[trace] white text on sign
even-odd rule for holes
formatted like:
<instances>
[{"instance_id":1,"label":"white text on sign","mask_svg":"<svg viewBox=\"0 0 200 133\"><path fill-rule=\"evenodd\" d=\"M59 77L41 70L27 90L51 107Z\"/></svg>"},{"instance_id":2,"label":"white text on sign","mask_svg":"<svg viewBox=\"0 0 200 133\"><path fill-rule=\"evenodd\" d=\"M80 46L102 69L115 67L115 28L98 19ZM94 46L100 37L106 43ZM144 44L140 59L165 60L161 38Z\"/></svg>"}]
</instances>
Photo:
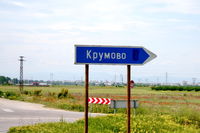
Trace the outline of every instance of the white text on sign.
<instances>
[{"instance_id":1,"label":"white text on sign","mask_svg":"<svg viewBox=\"0 0 200 133\"><path fill-rule=\"evenodd\" d=\"M94 60L92 61L96 60L103 61L101 60L112 59L116 59L121 60L121 59L125 60L127 56L126 57L126 53L122 53L108 52L94 52L91 50L87 50L86 54L86 58L89 59Z\"/></svg>"}]
</instances>

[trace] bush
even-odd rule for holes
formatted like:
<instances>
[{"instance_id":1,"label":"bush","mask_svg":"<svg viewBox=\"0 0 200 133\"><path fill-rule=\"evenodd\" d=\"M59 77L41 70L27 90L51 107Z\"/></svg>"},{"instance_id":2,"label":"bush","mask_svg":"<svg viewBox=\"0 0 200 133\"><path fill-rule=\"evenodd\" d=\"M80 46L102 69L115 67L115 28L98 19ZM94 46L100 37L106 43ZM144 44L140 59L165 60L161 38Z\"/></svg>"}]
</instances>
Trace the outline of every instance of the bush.
<instances>
[{"instance_id":1,"label":"bush","mask_svg":"<svg viewBox=\"0 0 200 133\"><path fill-rule=\"evenodd\" d=\"M17 100L19 98L16 96L9 96L8 99L13 100Z\"/></svg>"},{"instance_id":2,"label":"bush","mask_svg":"<svg viewBox=\"0 0 200 133\"><path fill-rule=\"evenodd\" d=\"M0 91L0 97L3 97L4 96L4 92Z\"/></svg>"},{"instance_id":3,"label":"bush","mask_svg":"<svg viewBox=\"0 0 200 133\"><path fill-rule=\"evenodd\" d=\"M198 86L197 88L196 86L195 91L200 91L200 88Z\"/></svg>"},{"instance_id":4,"label":"bush","mask_svg":"<svg viewBox=\"0 0 200 133\"><path fill-rule=\"evenodd\" d=\"M56 93L54 92L48 92L46 95L46 96L51 97L55 97L56 95Z\"/></svg>"},{"instance_id":5,"label":"bush","mask_svg":"<svg viewBox=\"0 0 200 133\"><path fill-rule=\"evenodd\" d=\"M12 92L8 91L4 93L3 94L4 97L9 99L12 100L19 99L20 97L20 95L15 93L16 92Z\"/></svg>"},{"instance_id":6,"label":"bush","mask_svg":"<svg viewBox=\"0 0 200 133\"><path fill-rule=\"evenodd\" d=\"M9 91L5 92L4 96L7 98L14 96L16 96L16 93L14 92L7 92Z\"/></svg>"},{"instance_id":7,"label":"bush","mask_svg":"<svg viewBox=\"0 0 200 133\"><path fill-rule=\"evenodd\" d=\"M27 95L31 95L31 91L30 91L25 90L21 93Z\"/></svg>"},{"instance_id":8,"label":"bush","mask_svg":"<svg viewBox=\"0 0 200 133\"><path fill-rule=\"evenodd\" d=\"M33 94L36 96L41 96L42 89L41 91L41 89L39 90L34 90Z\"/></svg>"},{"instance_id":9,"label":"bush","mask_svg":"<svg viewBox=\"0 0 200 133\"><path fill-rule=\"evenodd\" d=\"M183 91L185 89L182 87L178 87L179 92L180 91Z\"/></svg>"},{"instance_id":10,"label":"bush","mask_svg":"<svg viewBox=\"0 0 200 133\"><path fill-rule=\"evenodd\" d=\"M57 98L66 98L68 95L68 89L63 88L61 91L62 92L59 92L57 96L59 97Z\"/></svg>"},{"instance_id":11,"label":"bush","mask_svg":"<svg viewBox=\"0 0 200 133\"><path fill-rule=\"evenodd\" d=\"M185 86L187 87L181 86L155 86L151 87L152 90L156 90L159 91L157 90L166 91L200 91L200 87L198 86L194 87L196 86Z\"/></svg>"}]
</instances>

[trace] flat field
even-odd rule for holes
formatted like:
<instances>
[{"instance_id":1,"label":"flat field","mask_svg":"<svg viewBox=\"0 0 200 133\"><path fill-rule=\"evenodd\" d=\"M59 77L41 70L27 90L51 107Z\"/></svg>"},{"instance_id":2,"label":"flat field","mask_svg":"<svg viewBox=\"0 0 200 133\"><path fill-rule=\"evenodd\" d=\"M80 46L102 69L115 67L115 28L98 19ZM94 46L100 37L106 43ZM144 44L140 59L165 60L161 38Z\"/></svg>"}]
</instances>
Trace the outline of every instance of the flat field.
<instances>
[{"instance_id":1,"label":"flat field","mask_svg":"<svg viewBox=\"0 0 200 133\"><path fill-rule=\"evenodd\" d=\"M153 90L149 87L136 87L131 90L131 99L137 99L139 102L139 106L136 110L132 109L133 118L132 121L132 132L166 132L180 132L182 133L195 132L193 133L200 132L200 92L192 91L159 91ZM30 102L40 103L44 104L49 107L59 108L65 110L84 111L84 86L63 86L41 87L24 87L24 91L25 90L32 93L22 94L19 93L19 88L15 86L0 86L0 91L5 92L13 92L18 95L10 98L13 99L20 100ZM126 132L125 120L126 116L124 114L126 113L126 109L116 109L117 114L113 114L115 109L110 109L108 105L89 104L89 111L92 112L107 113L111 115L104 118L90 118L90 121L95 121L90 124L90 132ZM83 132L83 127L84 123L82 120L72 124L64 123L55 123L46 124L45 125L41 124L35 126L31 126L18 128L12 128L9 132L24 132L28 131L35 132L41 132L44 130L51 132L62 132L65 130L69 129L68 132L76 131L79 132ZM103 87L95 86L91 86L89 90L89 97L95 97L117 99L126 99L126 87L117 87L109 86ZM62 89L68 90L68 96L63 98L59 98L57 97L60 92L62 92ZM40 90L41 94L37 95L33 92ZM103 122L99 126L97 122L107 120L107 122ZM59 131L56 129L62 125L63 129ZM44 129L39 131L39 127L43 127ZM112 121L118 121L113 125ZM116 115L116 117L112 117L112 115ZM75 128L71 128L74 126Z\"/></svg>"},{"instance_id":2,"label":"flat field","mask_svg":"<svg viewBox=\"0 0 200 133\"><path fill-rule=\"evenodd\" d=\"M131 93L132 99L136 99L140 101L140 103L143 103L155 105L177 105L177 104L181 105L196 106L200 106L200 92L190 91L157 91L153 90L152 91L150 87L136 87L131 89ZM91 86L89 89L89 96L92 97L112 98L113 99L126 99L127 90L126 86L124 87L107 86L105 87L95 86ZM84 86L62 86L42 87L29 87L25 86L24 89L28 91L41 90L42 95L44 95L50 92L51 93L59 93L64 87L64 89L68 89L69 94L79 99L84 98ZM0 91L9 91L19 93L19 88L16 86L0 86Z\"/></svg>"}]
</instances>

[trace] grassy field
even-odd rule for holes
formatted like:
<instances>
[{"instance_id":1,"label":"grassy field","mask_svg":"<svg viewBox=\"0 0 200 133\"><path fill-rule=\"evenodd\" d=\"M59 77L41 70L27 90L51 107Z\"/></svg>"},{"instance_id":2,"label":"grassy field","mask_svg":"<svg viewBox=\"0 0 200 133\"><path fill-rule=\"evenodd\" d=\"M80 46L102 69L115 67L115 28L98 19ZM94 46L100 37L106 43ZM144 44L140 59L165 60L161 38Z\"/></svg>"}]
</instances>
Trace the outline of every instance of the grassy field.
<instances>
[{"instance_id":1,"label":"grassy field","mask_svg":"<svg viewBox=\"0 0 200 133\"><path fill-rule=\"evenodd\" d=\"M132 96L137 95L155 95L153 94L172 96L181 96L185 95L200 96L200 92L190 91L192 92L182 91L157 91L153 90L149 87L136 87L132 89ZM103 87L99 86L90 86L89 92L90 94L115 95L126 95L126 86L122 87L108 86ZM26 86L25 85L24 90L34 91L33 90L41 89L42 91L42 93L51 92L61 92L59 91L63 88L67 88L71 94L78 93L83 94L84 90L84 86L74 86L70 85L68 86L61 86L43 87L36 87ZM19 90L18 86L0 86L0 90L5 91L19 91Z\"/></svg>"},{"instance_id":2,"label":"grassy field","mask_svg":"<svg viewBox=\"0 0 200 133\"><path fill-rule=\"evenodd\" d=\"M64 109L69 110L83 111L83 107L84 103L83 104L84 94L84 86L55 86L51 87L24 87L24 90L31 92L33 92L36 90L41 90L41 94L40 96L30 95L19 95L21 96L16 98L16 99L24 101L40 103L44 104L47 106ZM132 92L132 99L136 99L139 100L140 105L145 107L147 106L151 106L154 108L164 108L168 107L170 109L175 107L178 108L191 108L198 109L200 106L200 92L190 91L191 92L185 91L157 91L153 90L152 91L150 87L136 87L131 90ZM97 97L117 99L126 99L126 87L117 87L111 86L103 87L95 86L91 86L89 90L89 96L92 97ZM0 86L0 91L7 92L13 92L19 94L19 88L16 86ZM64 88L69 90L70 97L63 99L59 99L55 96ZM93 105L93 107L97 107L108 109L108 107L103 105ZM111 110L107 111L107 112L103 109L100 111L101 110L91 110L92 112L103 111L104 113L111 112L113 111ZM68 106L73 106L72 108ZM53 97L52 93L54 93Z\"/></svg>"},{"instance_id":3,"label":"grassy field","mask_svg":"<svg viewBox=\"0 0 200 133\"><path fill-rule=\"evenodd\" d=\"M132 99L137 99L145 103L149 102L153 102L158 104L161 103L161 104L165 102L166 104L169 103L174 104L178 103L182 104L186 104L190 103L195 105L196 104L200 104L200 92L190 91L191 92L183 91L157 91L153 90L152 91L150 87L136 87L131 90L132 92ZM89 96L94 97L104 97L116 99L126 99L126 87L115 87L111 86L107 87L91 86L89 90ZM25 87L24 90L31 91L38 90L42 90L42 95L45 95L50 92L58 93L59 92L64 88L68 89L70 94L74 96L76 98L80 97L81 99L84 95L84 86L55 86L51 87ZM19 93L19 88L15 86L0 86L0 90L5 92L6 91L16 92Z\"/></svg>"},{"instance_id":4,"label":"grassy field","mask_svg":"<svg viewBox=\"0 0 200 133\"><path fill-rule=\"evenodd\" d=\"M162 115L152 114L150 115L139 115L132 117L131 128L131 132L134 133L196 133L200 132L200 128L192 121L187 118L183 117L179 117L167 115ZM59 122L55 123L37 124L33 126L31 126L15 127L10 129L9 133L62 133L82 133L84 130L84 120L80 120L74 123ZM124 115L110 115L106 116L93 118L89 118L89 133L126 133L126 116Z\"/></svg>"},{"instance_id":5,"label":"grassy field","mask_svg":"<svg viewBox=\"0 0 200 133\"><path fill-rule=\"evenodd\" d=\"M136 124L135 121L131 122L137 125L137 128L141 123L141 129L136 132L151 132L152 129L148 128L148 122L144 121L148 119L151 121L155 116L155 123L164 126L154 127L157 130L154 132L186 132L199 132L200 126L200 92L190 91L159 91L153 90L149 87L136 87L131 90L132 92L132 99L136 99L139 100L139 107L136 111L136 118L132 119L137 119ZM49 107L60 108L60 109L78 111L84 111L84 105L83 101L84 97L84 86L64 86L42 87L26 87L23 89L31 93L21 95L19 92L19 88L15 86L0 86L0 91L5 92L13 92L17 94L17 96L12 97L7 98L37 103L41 103ZM126 99L126 87L103 87L91 86L89 92L90 97L97 97L117 99ZM109 108L108 105L94 105L90 104L89 109L90 112L96 112L113 114L114 110ZM91 128L90 126L90 131L101 132L101 131L110 132L115 132L116 129L110 129L107 131L107 127L102 124L102 128L97 130ZM57 96L63 88L68 90L68 96L64 98L58 98ZM71 123L74 127L79 126L78 130L79 129L82 133L83 124L83 120L75 123ZM63 130L67 128L71 124L65 123L58 123L54 125L57 126L65 125ZM124 114L126 111L126 109L117 109L117 114ZM122 129L118 129L118 124L113 126L117 128L116 131L117 132L125 132L125 127ZM35 95L33 91L41 90L41 95ZM18 129L20 130L24 130L28 127L21 128L13 128L12 130L13 132ZM172 131L168 126L168 125L176 125ZM119 115L120 122L123 123L123 116ZM112 117L107 118L111 121L114 121ZM27 128L35 129L36 128L31 126ZM69 131L78 129L76 128L72 129L68 129ZM163 121L165 121L169 124L164 124ZM95 122L95 118L91 118L91 122L94 119ZM41 126L40 124L35 126ZM61 131L55 131L58 132L63 132ZM142 119L140 122L140 118ZM48 123L46 126L48 127ZM131 129L134 131L135 129ZM131 126L134 127L135 125ZM142 130L145 129L145 131Z\"/></svg>"}]
</instances>

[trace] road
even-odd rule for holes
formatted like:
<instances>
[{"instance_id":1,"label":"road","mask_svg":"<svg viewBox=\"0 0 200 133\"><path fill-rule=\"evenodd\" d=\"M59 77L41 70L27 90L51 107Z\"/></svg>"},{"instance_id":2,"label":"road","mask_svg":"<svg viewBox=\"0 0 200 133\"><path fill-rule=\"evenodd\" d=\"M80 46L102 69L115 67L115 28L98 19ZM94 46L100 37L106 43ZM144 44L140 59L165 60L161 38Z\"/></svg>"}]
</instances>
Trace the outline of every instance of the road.
<instances>
[{"instance_id":1,"label":"road","mask_svg":"<svg viewBox=\"0 0 200 133\"><path fill-rule=\"evenodd\" d=\"M36 104L18 101L4 99L0 98L0 133L6 133L10 127L17 126L35 124L35 123L50 122L59 121L63 120L69 122L73 122L79 119L84 118L84 113L82 112L78 112L66 111L57 109L47 108L40 104ZM94 116L101 115L103 114L93 113L91 114L88 115L90 116Z\"/></svg>"}]
</instances>

